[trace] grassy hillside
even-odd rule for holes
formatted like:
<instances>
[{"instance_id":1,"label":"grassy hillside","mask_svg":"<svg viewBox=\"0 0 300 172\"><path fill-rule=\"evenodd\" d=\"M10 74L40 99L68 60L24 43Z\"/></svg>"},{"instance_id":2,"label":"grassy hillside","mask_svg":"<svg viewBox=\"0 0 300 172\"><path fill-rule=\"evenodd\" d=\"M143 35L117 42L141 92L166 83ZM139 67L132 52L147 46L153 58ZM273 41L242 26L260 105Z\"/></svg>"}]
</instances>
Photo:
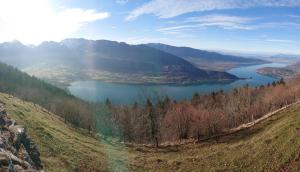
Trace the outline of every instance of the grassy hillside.
<instances>
[{"instance_id":1,"label":"grassy hillside","mask_svg":"<svg viewBox=\"0 0 300 172\"><path fill-rule=\"evenodd\" d=\"M125 146L115 143L100 141L90 136L90 134L82 130L77 130L64 123L61 119L54 115L31 103L24 102L18 99L5 94L0 94L0 101L4 103L8 112L18 123L26 125L30 134L39 147L46 171L73 171L77 170L81 171L86 168L92 171L126 170L131 171L170 171L246 171L276 171L282 168L289 169L289 171L300 171L300 165L299 158L300 152L300 104L287 109L260 123L249 130L245 130L234 135L221 138L217 141L213 140L199 144L189 144L182 146L165 146L159 149L154 149L144 146Z\"/></svg>"},{"instance_id":2,"label":"grassy hillside","mask_svg":"<svg viewBox=\"0 0 300 172\"><path fill-rule=\"evenodd\" d=\"M64 123L62 119L52 114L32 103L28 103L8 95L4 94L0 94L0 101L5 103L5 107L9 115L17 121L18 123L26 126L30 135L37 144L41 153L41 157L46 171L69 171L80 170L86 166L92 170L99 169L102 171L107 171L109 166L109 160L106 155L106 151L110 150L111 156L117 152L118 156L123 154L117 148L111 149L90 136L88 132L75 129Z\"/></svg>"},{"instance_id":3,"label":"grassy hillside","mask_svg":"<svg viewBox=\"0 0 300 172\"><path fill-rule=\"evenodd\" d=\"M162 151L158 153L139 154L148 162L144 163L147 169L153 169L157 168L165 170L174 169L181 171L264 171L279 171L279 169L290 169L287 171L300 171L300 165L299 159L300 151L300 142L299 138L300 134L300 104L287 109L268 119L250 129L243 131L231 136L224 137L217 141L215 140L199 144L190 144L176 148L172 148L174 152L169 152L166 154ZM159 158L159 163L157 163Z\"/></svg>"}]
</instances>

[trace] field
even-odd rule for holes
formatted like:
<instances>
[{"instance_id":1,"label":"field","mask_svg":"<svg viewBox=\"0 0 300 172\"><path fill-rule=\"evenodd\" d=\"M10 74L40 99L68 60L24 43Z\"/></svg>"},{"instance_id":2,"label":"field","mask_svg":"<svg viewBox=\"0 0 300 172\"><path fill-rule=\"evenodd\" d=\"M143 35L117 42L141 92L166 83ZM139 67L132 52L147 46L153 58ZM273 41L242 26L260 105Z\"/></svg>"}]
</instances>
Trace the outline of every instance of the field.
<instances>
[{"instance_id":1,"label":"field","mask_svg":"<svg viewBox=\"0 0 300 172\"><path fill-rule=\"evenodd\" d=\"M26 126L30 135L37 144L39 148L46 171L151 171L258 171L300 171L300 105L293 106L273 116L249 129L215 140L210 140L197 144L191 143L182 145L172 146L165 145L157 149L142 145L124 145L112 139L102 139L83 130L74 129L71 125L64 124L63 120L36 105L26 102L5 94L0 94L0 101L4 103L9 115L19 123Z\"/></svg>"}]
</instances>

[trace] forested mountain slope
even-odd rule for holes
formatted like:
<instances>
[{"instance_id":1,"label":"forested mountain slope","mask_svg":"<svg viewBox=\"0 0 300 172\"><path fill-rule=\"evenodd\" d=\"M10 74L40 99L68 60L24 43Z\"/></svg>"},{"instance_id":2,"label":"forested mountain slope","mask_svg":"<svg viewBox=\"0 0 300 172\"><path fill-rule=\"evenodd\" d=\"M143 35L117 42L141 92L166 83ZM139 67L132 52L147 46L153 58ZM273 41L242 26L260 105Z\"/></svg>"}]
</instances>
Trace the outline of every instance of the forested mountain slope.
<instances>
[{"instance_id":1,"label":"forested mountain slope","mask_svg":"<svg viewBox=\"0 0 300 172\"><path fill-rule=\"evenodd\" d=\"M83 101L73 96L64 90L63 90L34 77L30 76L26 73L22 72L17 69L2 63L0 63L0 92L7 93L42 106L48 110L52 112L57 113L63 117L66 122L70 122L78 127L94 129L95 128L94 123L94 110L89 103Z\"/></svg>"}]
</instances>

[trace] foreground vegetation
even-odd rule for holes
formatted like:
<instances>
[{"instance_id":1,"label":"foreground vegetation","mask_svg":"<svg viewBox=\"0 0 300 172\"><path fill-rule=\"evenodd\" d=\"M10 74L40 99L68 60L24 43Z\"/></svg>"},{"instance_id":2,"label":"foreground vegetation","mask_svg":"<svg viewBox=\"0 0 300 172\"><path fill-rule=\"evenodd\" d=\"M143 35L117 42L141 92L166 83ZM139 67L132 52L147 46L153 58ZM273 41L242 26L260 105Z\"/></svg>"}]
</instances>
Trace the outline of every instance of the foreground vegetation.
<instances>
[{"instance_id":1,"label":"foreground vegetation","mask_svg":"<svg viewBox=\"0 0 300 172\"><path fill-rule=\"evenodd\" d=\"M298 158L300 154L300 105L293 106L265 120L251 128L234 134L229 136L219 138L218 141L213 139L196 144L189 144L174 146L162 145L158 148L156 148L140 145L126 145L107 139L101 139L93 136L86 130L78 130L64 123L63 120L56 115L49 113L44 109L31 103L25 102L9 95L0 93L0 101L4 103L9 115L16 119L18 123L23 124L27 127L29 134L37 144L41 154L42 162L44 163L45 171L117 171L157 171L158 168L161 171L242 171L284 171L283 169L291 171L300 171Z\"/></svg>"}]
</instances>

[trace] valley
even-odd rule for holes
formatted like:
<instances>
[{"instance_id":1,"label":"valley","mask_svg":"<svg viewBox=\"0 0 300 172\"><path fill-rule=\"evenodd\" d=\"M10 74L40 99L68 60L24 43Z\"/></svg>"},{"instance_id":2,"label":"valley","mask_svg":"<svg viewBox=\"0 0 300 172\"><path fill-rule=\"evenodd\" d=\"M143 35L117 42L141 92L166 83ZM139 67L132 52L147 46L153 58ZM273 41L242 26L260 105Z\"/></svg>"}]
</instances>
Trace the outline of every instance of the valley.
<instances>
[{"instance_id":1,"label":"valley","mask_svg":"<svg viewBox=\"0 0 300 172\"><path fill-rule=\"evenodd\" d=\"M228 56L216 53L198 50L189 48L182 50L178 47L172 47L177 51L178 48L181 52L178 54L152 46L158 44L150 44L132 45L121 42L102 40L72 39L66 39L60 42L44 42L37 46L29 47L17 41L13 42L8 42L0 44L0 58L2 62L12 65L32 75L36 76L59 86L65 89L71 82L85 80L98 80L111 83L140 84L192 84L210 81L238 80L239 78L224 71L233 67L266 63L266 61L257 59L245 58L234 56ZM190 60L191 57L195 60Z\"/></svg>"}]
</instances>

